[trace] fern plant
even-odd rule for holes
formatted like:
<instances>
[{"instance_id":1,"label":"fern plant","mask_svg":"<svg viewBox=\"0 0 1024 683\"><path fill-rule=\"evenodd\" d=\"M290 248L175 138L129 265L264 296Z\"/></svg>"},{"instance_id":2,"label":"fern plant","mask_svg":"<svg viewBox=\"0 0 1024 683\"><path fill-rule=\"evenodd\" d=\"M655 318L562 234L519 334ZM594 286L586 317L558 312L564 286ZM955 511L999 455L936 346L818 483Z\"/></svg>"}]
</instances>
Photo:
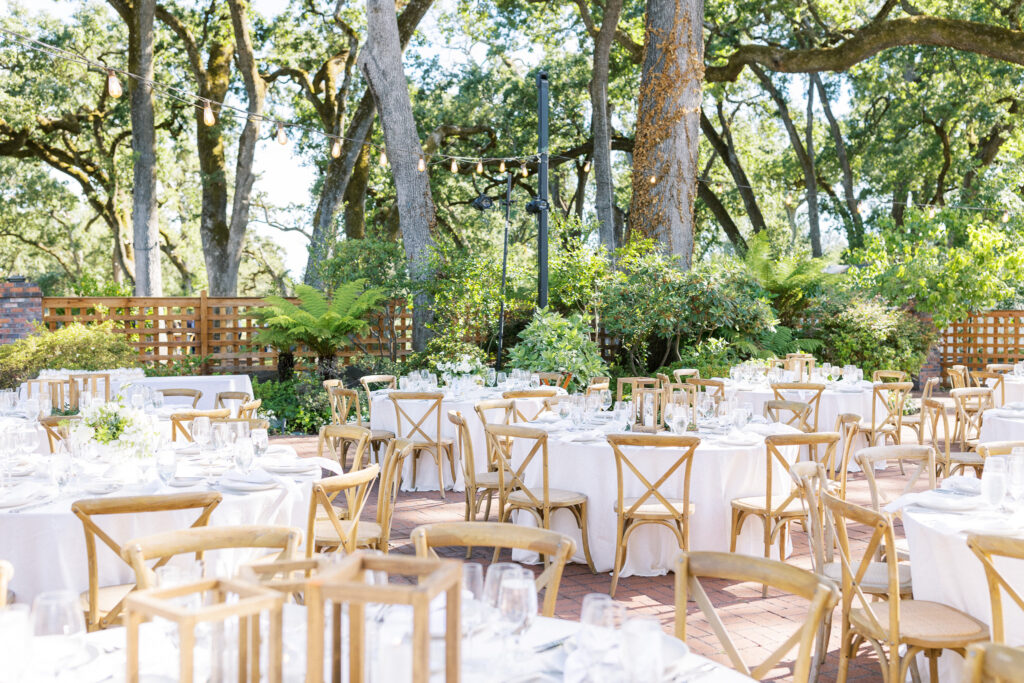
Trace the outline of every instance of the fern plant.
<instances>
[{"instance_id":1,"label":"fern plant","mask_svg":"<svg viewBox=\"0 0 1024 683\"><path fill-rule=\"evenodd\" d=\"M767 331L763 332L755 338L736 339L732 341L732 346L741 353L756 358L783 358L789 353L807 352L812 353L820 349L823 345L821 341L816 339L796 337L793 329L779 324L773 331Z\"/></svg>"},{"instance_id":2,"label":"fern plant","mask_svg":"<svg viewBox=\"0 0 1024 683\"><path fill-rule=\"evenodd\" d=\"M748 270L768 294L781 322L785 325L793 326L803 311L808 307L810 297L832 281L834 276L824 271L825 261L819 258L792 257L776 258L772 255L769 243L763 233L754 237L750 242L744 262Z\"/></svg>"},{"instance_id":3,"label":"fern plant","mask_svg":"<svg viewBox=\"0 0 1024 683\"><path fill-rule=\"evenodd\" d=\"M329 300L319 290L307 285L297 285L296 290L297 304L278 296L265 297L267 306L255 314L264 327L255 338L257 344L273 347L284 353L294 352L299 346L305 346L316 355L319 374L325 377L329 374L338 349L346 347L353 343L353 335L365 333L369 326L367 315L377 310L385 296L379 288L366 288L366 280L360 279L338 285Z\"/></svg>"}]
</instances>

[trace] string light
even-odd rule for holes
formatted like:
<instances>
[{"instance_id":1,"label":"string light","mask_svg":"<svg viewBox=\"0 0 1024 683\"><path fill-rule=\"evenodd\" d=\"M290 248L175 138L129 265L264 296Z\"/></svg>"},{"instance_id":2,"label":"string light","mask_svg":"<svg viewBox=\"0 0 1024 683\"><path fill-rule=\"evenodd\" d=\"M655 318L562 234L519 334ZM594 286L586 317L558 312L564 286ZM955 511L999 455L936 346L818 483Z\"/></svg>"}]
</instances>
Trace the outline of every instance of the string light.
<instances>
[{"instance_id":1,"label":"string light","mask_svg":"<svg viewBox=\"0 0 1024 683\"><path fill-rule=\"evenodd\" d=\"M526 178L528 175L528 170L525 162L523 162L521 166L521 173L522 177Z\"/></svg>"},{"instance_id":2,"label":"string light","mask_svg":"<svg viewBox=\"0 0 1024 683\"><path fill-rule=\"evenodd\" d=\"M456 159L452 158L450 169L452 173L458 173L459 169L459 167Z\"/></svg>"},{"instance_id":3,"label":"string light","mask_svg":"<svg viewBox=\"0 0 1024 683\"><path fill-rule=\"evenodd\" d=\"M656 175L651 175L649 178L649 182L652 186L656 184L658 179Z\"/></svg>"},{"instance_id":4,"label":"string light","mask_svg":"<svg viewBox=\"0 0 1024 683\"><path fill-rule=\"evenodd\" d=\"M331 150L331 154L332 158L339 158L341 155L341 142L339 139L335 139L332 145Z\"/></svg>"},{"instance_id":5,"label":"string light","mask_svg":"<svg viewBox=\"0 0 1024 683\"><path fill-rule=\"evenodd\" d=\"M478 160L478 162L475 169L477 174L482 174L484 169L483 168L482 160Z\"/></svg>"},{"instance_id":6,"label":"string light","mask_svg":"<svg viewBox=\"0 0 1024 683\"><path fill-rule=\"evenodd\" d=\"M417 167L418 172L424 172L426 169L426 163L424 157L421 155L418 160Z\"/></svg>"},{"instance_id":7,"label":"string light","mask_svg":"<svg viewBox=\"0 0 1024 683\"><path fill-rule=\"evenodd\" d=\"M505 173L506 171L506 164L504 159L503 158L500 162L499 167L499 172L501 173Z\"/></svg>"},{"instance_id":8,"label":"string light","mask_svg":"<svg viewBox=\"0 0 1024 683\"><path fill-rule=\"evenodd\" d=\"M1001 222L1003 223L1007 223L1010 219L1010 215L1008 211L1004 211L1001 217Z\"/></svg>"},{"instance_id":9,"label":"string light","mask_svg":"<svg viewBox=\"0 0 1024 683\"><path fill-rule=\"evenodd\" d=\"M387 158L386 153L384 149L382 149L379 158L379 164L382 168L387 166Z\"/></svg>"},{"instance_id":10,"label":"string light","mask_svg":"<svg viewBox=\"0 0 1024 683\"><path fill-rule=\"evenodd\" d=\"M287 138L286 136L283 122L277 121L277 142L282 145L287 145Z\"/></svg>"},{"instance_id":11,"label":"string light","mask_svg":"<svg viewBox=\"0 0 1024 683\"><path fill-rule=\"evenodd\" d=\"M583 172L588 174L591 168L591 164L590 159L586 160L583 166Z\"/></svg>"},{"instance_id":12,"label":"string light","mask_svg":"<svg viewBox=\"0 0 1024 683\"><path fill-rule=\"evenodd\" d=\"M107 91L110 97L115 98L119 98L123 93L123 88L113 69L107 69Z\"/></svg>"},{"instance_id":13,"label":"string light","mask_svg":"<svg viewBox=\"0 0 1024 683\"><path fill-rule=\"evenodd\" d=\"M928 206L927 213L927 217L930 219L934 218L936 214L936 210L935 210L934 206Z\"/></svg>"},{"instance_id":14,"label":"string light","mask_svg":"<svg viewBox=\"0 0 1024 683\"><path fill-rule=\"evenodd\" d=\"M206 100L203 110L203 121L206 126L212 126L216 123L216 119L212 107L210 100Z\"/></svg>"}]
</instances>

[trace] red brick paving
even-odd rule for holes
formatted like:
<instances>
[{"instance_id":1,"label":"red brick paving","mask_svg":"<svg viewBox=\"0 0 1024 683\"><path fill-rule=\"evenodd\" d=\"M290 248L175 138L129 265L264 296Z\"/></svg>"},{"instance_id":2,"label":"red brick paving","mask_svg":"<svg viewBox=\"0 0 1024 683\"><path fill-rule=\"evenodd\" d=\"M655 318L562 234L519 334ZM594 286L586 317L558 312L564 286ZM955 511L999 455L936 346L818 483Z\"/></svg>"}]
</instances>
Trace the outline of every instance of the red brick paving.
<instances>
[{"instance_id":1,"label":"red brick paving","mask_svg":"<svg viewBox=\"0 0 1024 683\"><path fill-rule=\"evenodd\" d=\"M806 602L797 597L769 589L768 598L762 598L760 585L731 583L723 581L705 581L704 587L745 661L753 667L790 636L806 615ZM442 502L437 492L400 492L391 530L392 552L413 553L408 534L419 524L464 519L464 502L461 493L447 492L447 502ZM673 631L675 618L674 577L671 573L660 577L631 577L620 579L616 597L632 613L659 618L666 631ZM594 592L608 592L610 584L610 573L592 574L584 564L571 564L566 567L560 589L555 616L577 620L584 595ZM724 662L728 659L696 604L691 602L687 610L687 645L700 654ZM863 647L850 665L848 681L859 682L883 680L873 650ZM834 681L837 674L840 612L838 605L834 613L828 655L819 680ZM799 527L794 527L793 540L794 552L786 561L797 566L811 568L806 536ZM867 485L861 474L850 474L848 499L865 504L869 501ZM316 438L280 437L274 441L293 445L301 455L315 455ZM877 476L881 485L897 493L902 487L897 468ZM782 681L791 680L791 668L785 659L764 680ZM474 550L471 560L488 565L493 551L478 548ZM866 532L860 539L851 528L852 540L862 546L866 541ZM464 550L450 549L449 556L464 559ZM373 513L368 509L363 516L369 518Z\"/></svg>"}]
</instances>

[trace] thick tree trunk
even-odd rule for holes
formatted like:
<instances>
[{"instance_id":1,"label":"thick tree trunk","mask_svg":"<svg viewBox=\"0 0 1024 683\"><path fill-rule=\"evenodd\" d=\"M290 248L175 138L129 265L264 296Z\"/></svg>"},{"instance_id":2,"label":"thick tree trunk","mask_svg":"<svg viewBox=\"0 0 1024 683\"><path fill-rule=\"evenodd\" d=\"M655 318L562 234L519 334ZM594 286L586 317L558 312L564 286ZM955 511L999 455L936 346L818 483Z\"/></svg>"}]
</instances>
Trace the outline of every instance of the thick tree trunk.
<instances>
[{"instance_id":1,"label":"thick tree trunk","mask_svg":"<svg viewBox=\"0 0 1024 683\"><path fill-rule=\"evenodd\" d=\"M433 244L432 232L436 220L428 174L417 169L422 152L402 63L402 51L394 3L387 0L367 0L367 40L358 62L375 100L380 117L388 160L396 188L397 204L403 241L411 276L415 280L423 280L428 274L430 250ZM415 295L413 317L413 347L418 351L425 347L429 332L427 326L432 318L428 296L422 291Z\"/></svg>"},{"instance_id":2,"label":"thick tree trunk","mask_svg":"<svg viewBox=\"0 0 1024 683\"><path fill-rule=\"evenodd\" d=\"M818 73L812 73L811 77L817 87L822 107L829 124L830 130L836 150L837 159L841 170L845 202L849 211L852 228L848 233L848 242L851 247L863 247L863 237L864 233L863 222L854 192L853 176L844 139L839 124L832 111L827 92Z\"/></svg>"},{"instance_id":3,"label":"thick tree trunk","mask_svg":"<svg viewBox=\"0 0 1024 683\"><path fill-rule=\"evenodd\" d=\"M640 231L659 240L669 253L679 256L686 267L691 265L694 239L693 213L698 169L699 121L704 70L702 32L703 0L648 0L645 32L646 36L633 160L633 193L630 211L630 229Z\"/></svg>"},{"instance_id":4,"label":"thick tree trunk","mask_svg":"<svg viewBox=\"0 0 1024 683\"><path fill-rule=\"evenodd\" d=\"M364 145L363 150L358 159L344 193L344 228L347 239L357 239L365 237L365 201L368 184L370 168L370 149L368 145Z\"/></svg>"},{"instance_id":5,"label":"thick tree trunk","mask_svg":"<svg viewBox=\"0 0 1024 683\"><path fill-rule=\"evenodd\" d=\"M608 100L608 89L610 53L624 0L606 0L601 27L594 40L593 68L590 93L592 108L591 129L594 143L593 160L596 188L595 205L599 227L599 239L611 255L616 247L614 220L614 188L611 152L611 110Z\"/></svg>"},{"instance_id":6,"label":"thick tree trunk","mask_svg":"<svg viewBox=\"0 0 1024 683\"><path fill-rule=\"evenodd\" d=\"M813 257L822 257L822 250L820 232L819 212L816 175L815 168L815 156L813 138L813 122L814 82L809 77L808 81L805 129L805 142L807 162L804 168L808 211L809 235Z\"/></svg>"},{"instance_id":7,"label":"thick tree trunk","mask_svg":"<svg viewBox=\"0 0 1024 683\"><path fill-rule=\"evenodd\" d=\"M156 157L154 100L151 87L130 79L131 101L132 145L134 156L133 181L133 210L132 215L135 261L135 295L140 296L162 296L162 283L160 242L156 203ZM129 70L152 82L154 75L154 64L153 60L155 0L136 0L132 19L134 24L130 31Z\"/></svg>"}]
</instances>

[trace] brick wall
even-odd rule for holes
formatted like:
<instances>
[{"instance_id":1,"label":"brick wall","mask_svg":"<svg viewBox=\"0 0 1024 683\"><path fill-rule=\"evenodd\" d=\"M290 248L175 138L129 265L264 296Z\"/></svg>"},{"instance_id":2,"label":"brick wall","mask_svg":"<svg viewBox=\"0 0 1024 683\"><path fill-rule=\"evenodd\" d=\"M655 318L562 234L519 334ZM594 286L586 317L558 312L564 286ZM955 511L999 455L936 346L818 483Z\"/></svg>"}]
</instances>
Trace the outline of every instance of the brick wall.
<instances>
[{"instance_id":1,"label":"brick wall","mask_svg":"<svg viewBox=\"0 0 1024 683\"><path fill-rule=\"evenodd\" d=\"M6 344L26 336L34 330L34 323L42 322L42 292L38 286L19 276L13 276L0 283L0 344Z\"/></svg>"}]
</instances>

